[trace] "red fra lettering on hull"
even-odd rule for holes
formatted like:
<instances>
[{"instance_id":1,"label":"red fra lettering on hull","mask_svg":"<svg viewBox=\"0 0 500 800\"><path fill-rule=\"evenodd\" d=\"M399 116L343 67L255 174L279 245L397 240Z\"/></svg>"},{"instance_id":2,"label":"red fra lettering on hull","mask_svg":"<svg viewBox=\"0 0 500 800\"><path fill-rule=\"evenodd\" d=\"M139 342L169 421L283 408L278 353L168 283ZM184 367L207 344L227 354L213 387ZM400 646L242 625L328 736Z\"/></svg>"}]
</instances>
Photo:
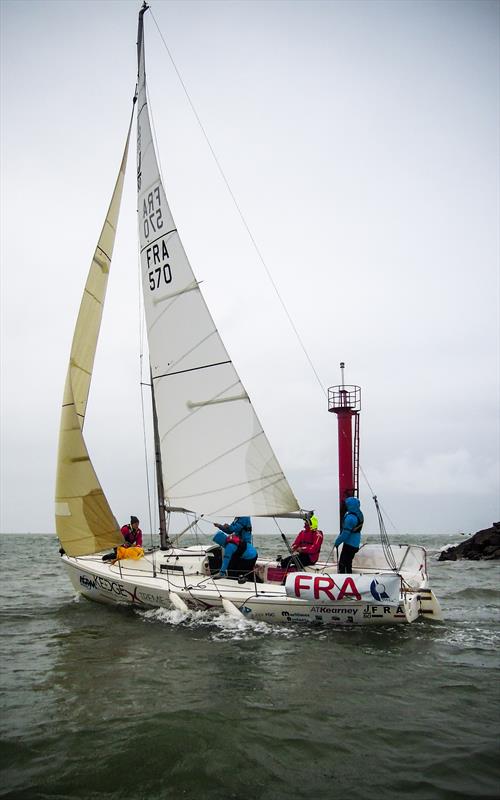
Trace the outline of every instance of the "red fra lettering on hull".
<instances>
[{"instance_id":1,"label":"red fra lettering on hull","mask_svg":"<svg viewBox=\"0 0 500 800\"><path fill-rule=\"evenodd\" d=\"M294 588L296 597L300 597L301 589L310 589L310 581L312 580L312 576L298 574L295 578L295 584Z\"/></svg>"},{"instance_id":2,"label":"red fra lettering on hull","mask_svg":"<svg viewBox=\"0 0 500 800\"><path fill-rule=\"evenodd\" d=\"M316 576L314 579L314 598L319 599L320 592L323 592L330 600L335 601L335 597L330 590L336 588L336 585L334 580L328 576Z\"/></svg>"},{"instance_id":3,"label":"red fra lettering on hull","mask_svg":"<svg viewBox=\"0 0 500 800\"><path fill-rule=\"evenodd\" d=\"M341 588L337 599L339 600L343 599L346 595L357 600L361 600L361 596L352 578L348 576L345 580Z\"/></svg>"},{"instance_id":4,"label":"red fra lettering on hull","mask_svg":"<svg viewBox=\"0 0 500 800\"><path fill-rule=\"evenodd\" d=\"M307 597L312 593L315 600L320 600L320 596L323 595L323 603L327 599L331 601L339 601L345 598L360 601L362 598L353 578L349 576L345 578L340 588L337 598L332 591L338 589L334 579L332 577L325 575L316 576L303 574L297 574L294 578L294 593L296 597Z\"/></svg>"}]
</instances>

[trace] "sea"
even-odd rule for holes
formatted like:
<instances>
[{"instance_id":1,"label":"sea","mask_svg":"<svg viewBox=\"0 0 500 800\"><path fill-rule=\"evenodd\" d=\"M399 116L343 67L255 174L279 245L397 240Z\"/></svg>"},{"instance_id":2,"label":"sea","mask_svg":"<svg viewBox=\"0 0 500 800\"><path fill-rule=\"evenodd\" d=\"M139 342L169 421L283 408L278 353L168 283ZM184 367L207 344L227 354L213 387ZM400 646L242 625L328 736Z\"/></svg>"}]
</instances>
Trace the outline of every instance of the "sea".
<instances>
[{"instance_id":1,"label":"sea","mask_svg":"<svg viewBox=\"0 0 500 800\"><path fill-rule=\"evenodd\" d=\"M442 623L426 620L390 627L310 627L254 622L206 612L190 613L101 606L75 596L60 559L55 535L2 535L0 797L15 800L167 800L291 800L302 798L310 800L450 800L500 797L499 737L500 701L500 562L437 562L439 549L460 539L459 534L398 537L392 541L422 544L427 548L431 585L440 601L445 619ZM263 535L256 540L260 554L272 556L283 549L278 535Z\"/></svg>"}]
</instances>

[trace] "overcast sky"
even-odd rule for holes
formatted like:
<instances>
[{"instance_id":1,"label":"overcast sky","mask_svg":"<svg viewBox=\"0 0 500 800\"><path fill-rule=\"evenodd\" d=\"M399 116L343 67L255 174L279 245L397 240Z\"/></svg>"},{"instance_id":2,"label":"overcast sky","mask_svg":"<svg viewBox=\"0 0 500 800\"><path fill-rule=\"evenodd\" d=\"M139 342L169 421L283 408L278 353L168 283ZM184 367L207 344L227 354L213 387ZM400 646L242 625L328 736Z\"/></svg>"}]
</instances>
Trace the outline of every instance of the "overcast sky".
<instances>
[{"instance_id":1,"label":"overcast sky","mask_svg":"<svg viewBox=\"0 0 500 800\"><path fill-rule=\"evenodd\" d=\"M276 2L156 1L151 8L240 208L323 385L340 383L339 361L347 362L346 382L362 386L361 447L361 498L369 531L377 529L370 490L376 491L397 532L473 532L499 519L499 4L495 0ZM136 32L138 4L135 0L43 2L16 0L1 3L2 273L1 296L1 532L54 531L53 502L60 405L72 335L84 283L113 187L126 134L136 76ZM182 240L215 320L294 492L304 508L315 507L324 530L331 533L337 524L337 420L327 412L325 395L298 343L217 168L151 16L146 15L146 53L151 103L167 194ZM133 143L86 426L87 442L104 490L120 523L132 513L148 518L140 403L138 274Z\"/></svg>"}]
</instances>

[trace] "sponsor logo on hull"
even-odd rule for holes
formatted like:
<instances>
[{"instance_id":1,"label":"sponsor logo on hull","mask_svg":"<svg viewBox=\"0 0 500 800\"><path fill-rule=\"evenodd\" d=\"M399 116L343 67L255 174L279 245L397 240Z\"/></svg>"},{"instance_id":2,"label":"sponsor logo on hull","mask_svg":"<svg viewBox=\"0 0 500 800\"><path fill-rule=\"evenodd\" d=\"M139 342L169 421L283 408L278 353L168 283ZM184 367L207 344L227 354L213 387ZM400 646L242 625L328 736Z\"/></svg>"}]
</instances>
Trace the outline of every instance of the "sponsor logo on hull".
<instances>
[{"instance_id":1,"label":"sponsor logo on hull","mask_svg":"<svg viewBox=\"0 0 500 800\"><path fill-rule=\"evenodd\" d=\"M311 573L293 573L287 577L285 588L288 597L317 602L322 605L344 603L352 604L353 601L375 603L383 605L395 605L399 603L401 580L397 574L382 574L377 577L365 575L339 575L333 576L325 574L315 575Z\"/></svg>"},{"instance_id":2,"label":"sponsor logo on hull","mask_svg":"<svg viewBox=\"0 0 500 800\"><path fill-rule=\"evenodd\" d=\"M143 600L138 595L138 587L134 587L133 591L129 590L119 582L111 580L102 576L95 576L91 577L85 574L80 574L79 579L80 585L87 590L95 590L116 598L121 598L133 604L142 604Z\"/></svg>"}]
</instances>

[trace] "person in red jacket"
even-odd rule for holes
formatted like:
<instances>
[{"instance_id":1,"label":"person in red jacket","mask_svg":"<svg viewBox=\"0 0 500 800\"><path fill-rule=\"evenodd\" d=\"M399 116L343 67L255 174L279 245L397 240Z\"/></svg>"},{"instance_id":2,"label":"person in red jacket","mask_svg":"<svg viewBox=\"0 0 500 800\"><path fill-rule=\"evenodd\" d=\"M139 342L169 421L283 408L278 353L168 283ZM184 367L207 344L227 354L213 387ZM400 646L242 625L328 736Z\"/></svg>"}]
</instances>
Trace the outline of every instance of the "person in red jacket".
<instances>
[{"instance_id":1,"label":"person in red jacket","mask_svg":"<svg viewBox=\"0 0 500 800\"><path fill-rule=\"evenodd\" d=\"M131 516L129 524L124 525L121 529L122 537L123 535L125 541L123 546L128 547L135 546L142 547L142 532L139 526L139 519L135 516Z\"/></svg>"},{"instance_id":2,"label":"person in red jacket","mask_svg":"<svg viewBox=\"0 0 500 800\"><path fill-rule=\"evenodd\" d=\"M142 532L139 526L139 519L135 516L132 515L130 519L130 524L122 526L121 531L124 541L122 546L127 548L130 547L142 547ZM112 553L107 553L102 557L102 561L115 561L117 554L117 548L115 547Z\"/></svg>"},{"instance_id":3,"label":"person in red jacket","mask_svg":"<svg viewBox=\"0 0 500 800\"><path fill-rule=\"evenodd\" d=\"M286 570L292 562L293 565L297 559L303 567L309 566L315 564L318 560L323 540L323 535L322 531L318 530L318 519L313 515L310 520L306 518L304 528L298 535L292 545L292 549L294 556L289 556L281 560L281 567Z\"/></svg>"}]
</instances>

